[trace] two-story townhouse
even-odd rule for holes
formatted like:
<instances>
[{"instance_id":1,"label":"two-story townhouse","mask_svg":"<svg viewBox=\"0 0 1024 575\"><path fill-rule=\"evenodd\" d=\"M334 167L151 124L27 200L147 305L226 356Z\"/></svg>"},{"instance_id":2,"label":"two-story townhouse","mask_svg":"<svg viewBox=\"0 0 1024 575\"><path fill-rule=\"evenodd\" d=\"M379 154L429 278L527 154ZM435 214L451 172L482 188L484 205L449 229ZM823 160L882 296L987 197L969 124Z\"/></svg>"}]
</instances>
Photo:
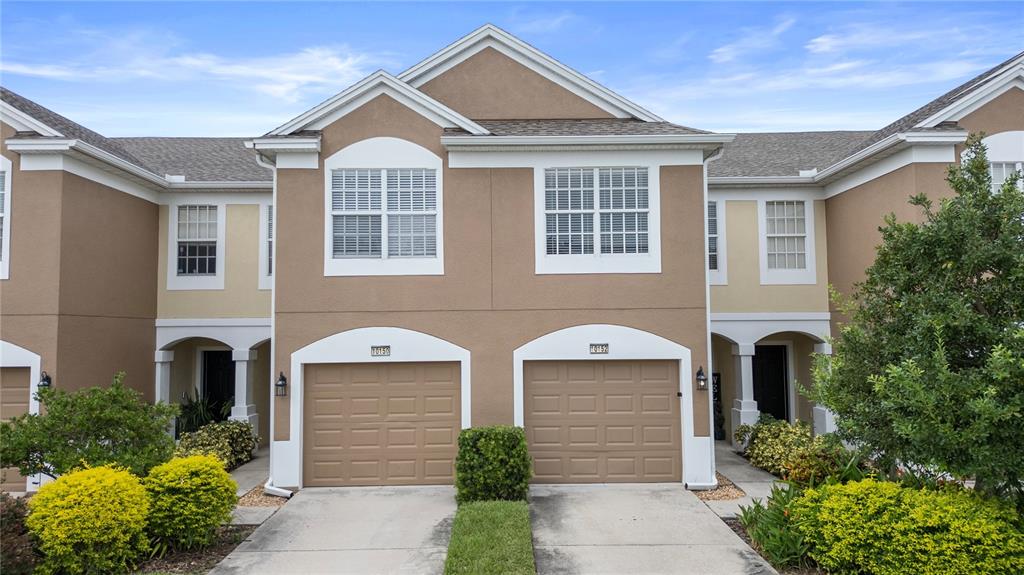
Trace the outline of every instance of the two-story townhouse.
<instances>
[{"instance_id":1,"label":"two-story townhouse","mask_svg":"<svg viewBox=\"0 0 1024 575\"><path fill-rule=\"evenodd\" d=\"M1024 162L1024 54L1018 55L880 131L724 135L670 124L493 26L484 26L395 77L381 71L259 138L106 138L4 89L0 310L0 415L39 409L29 398L42 379L66 390L103 383L119 369L148 398L176 403L195 395L231 407L231 418L250 421L270 444L272 486L450 483L459 428L498 423L525 426L538 482L680 481L697 490L715 485L713 438L764 412L830 429L829 414L798 393L810 380L811 351L825 352L840 318L828 300L829 283L847 293L871 260L882 215L917 216L903 201L913 193L948 194L942 178L969 132L986 131L995 176L1003 177ZM8 475L11 489L34 486Z\"/></svg>"}]
</instances>

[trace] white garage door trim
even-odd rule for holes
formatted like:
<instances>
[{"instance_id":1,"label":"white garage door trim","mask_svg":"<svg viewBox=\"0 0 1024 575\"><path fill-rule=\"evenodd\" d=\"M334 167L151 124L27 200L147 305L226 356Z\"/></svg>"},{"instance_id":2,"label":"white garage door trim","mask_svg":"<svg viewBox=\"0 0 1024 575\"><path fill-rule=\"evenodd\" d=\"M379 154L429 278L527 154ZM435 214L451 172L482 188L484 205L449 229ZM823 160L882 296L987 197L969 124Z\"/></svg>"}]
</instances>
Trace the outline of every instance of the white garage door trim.
<instances>
[{"instance_id":1,"label":"white garage door trim","mask_svg":"<svg viewBox=\"0 0 1024 575\"><path fill-rule=\"evenodd\" d=\"M675 360L679 362L679 390L682 394L681 427L683 431L682 452L684 485L692 489L708 489L716 486L713 458L714 445L711 437L695 437L693 430L693 395L690 383L691 365L691 352L688 348L657 335L630 327L604 324L590 324L570 327L547 334L525 344L513 352L514 383L514 425L524 426L524 362L540 360ZM606 354L591 354L590 346L594 343L608 345Z\"/></svg>"},{"instance_id":2,"label":"white garage door trim","mask_svg":"<svg viewBox=\"0 0 1024 575\"><path fill-rule=\"evenodd\" d=\"M29 414L39 414L39 403L36 396L38 389L38 384L41 374L41 356L24 348L9 342L0 340L0 367L9 368L29 368ZM26 477L26 491L36 491L41 483L45 478L41 474L33 476Z\"/></svg>"},{"instance_id":3,"label":"white garage door trim","mask_svg":"<svg viewBox=\"0 0 1024 575\"><path fill-rule=\"evenodd\" d=\"M465 429L471 426L471 368L469 351L450 342L421 332L395 327L366 327L338 333L309 344L291 354L291 375L289 383L290 407L289 441L273 441L272 476L274 486L302 486L303 452L303 386L304 368L305 364L336 363L440 362L460 362L461 385L460 394L461 427ZM390 356L371 356L371 346L390 346Z\"/></svg>"}]
</instances>

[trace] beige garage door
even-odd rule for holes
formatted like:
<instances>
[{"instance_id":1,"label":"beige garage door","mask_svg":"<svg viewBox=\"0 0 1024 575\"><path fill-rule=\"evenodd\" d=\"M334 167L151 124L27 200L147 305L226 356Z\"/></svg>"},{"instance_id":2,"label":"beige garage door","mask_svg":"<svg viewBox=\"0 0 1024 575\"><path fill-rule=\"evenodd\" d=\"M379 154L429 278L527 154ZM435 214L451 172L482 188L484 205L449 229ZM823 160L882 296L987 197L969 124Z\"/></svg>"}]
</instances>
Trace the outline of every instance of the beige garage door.
<instances>
[{"instance_id":1,"label":"beige garage door","mask_svg":"<svg viewBox=\"0 0 1024 575\"><path fill-rule=\"evenodd\" d=\"M431 484L449 484L453 482L457 439L460 428L460 372L459 363L441 363L318 364L305 366L304 439L304 486L316 486Z\"/></svg>"},{"instance_id":2,"label":"beige garage door","mask_svg":"<svg viewBox=\"0 0 1024 575\"><path fill-rule=\"evenodd\" d=\"M530 452L534 461L534 481L542 483L640 482L681 481L680 402L678 398L678 363L673 361L539 361L526 363L524 369L524 417Z\"/></svg>"},{"instance_id":3,"label":"beige garage door","mask_svg":"<svg viewBox=\"0 0 1024 575\"><path fill-rule=\"evenodd\" d=\"M27 412L29 408L30 390L30 372L28 367L22 368L0 368L0 419L7 420ZM0 490L11 492L22 492L26 490L26 482L15 467L0 469Z\"/></svg>"}]
</instances>

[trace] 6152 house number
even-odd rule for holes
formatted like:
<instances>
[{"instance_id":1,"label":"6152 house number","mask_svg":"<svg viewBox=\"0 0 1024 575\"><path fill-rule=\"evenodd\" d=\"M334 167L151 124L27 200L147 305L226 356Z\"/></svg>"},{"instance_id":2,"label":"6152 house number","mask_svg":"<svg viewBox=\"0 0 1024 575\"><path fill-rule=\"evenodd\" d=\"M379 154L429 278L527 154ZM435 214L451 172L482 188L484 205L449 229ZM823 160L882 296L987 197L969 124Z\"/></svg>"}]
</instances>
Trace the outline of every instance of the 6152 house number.
<instances>
[{"instance_id":1,"label":"6152 house number","mask_svg":"<svg viewBox=\"0 0 1024 575\"><path fill-rule=\"evenodd\" d=\"M590 354L609 354L609 344L605 343L590 343Z\"/></svg>"},{"instance_id":2,"label":"6152 house number","mask_svg":"<svg viewBox=\"0 0 1024 575\"><path fill-rule=\"evenodd\" d=\"M391 349L390 345L379 345L375 346L371 346L370 351L371 357L385 357L391 355Z\"/></svg>"}]
</instances>

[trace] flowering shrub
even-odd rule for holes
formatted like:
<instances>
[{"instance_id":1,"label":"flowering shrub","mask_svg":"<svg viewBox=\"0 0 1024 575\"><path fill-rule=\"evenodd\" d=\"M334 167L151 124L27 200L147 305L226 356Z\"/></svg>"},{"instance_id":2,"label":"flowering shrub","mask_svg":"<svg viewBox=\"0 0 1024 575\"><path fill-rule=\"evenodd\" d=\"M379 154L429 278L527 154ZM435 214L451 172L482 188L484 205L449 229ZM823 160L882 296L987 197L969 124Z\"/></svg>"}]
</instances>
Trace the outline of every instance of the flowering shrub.
<instances>
[{"instance_id":1,"label":"flowering shrub","mask_svg":"<svg viewBox=\"0 0 1024 575\"><path fill-rule=\"evenodd\" d=\"M252 459L252 453L257 447L259 443L259 438L254 436L251 424L239 421L224 421L204 425L194 432L182 434L181 438L175 453L176 457L185 457L193 455L212 455L220 459L227 471L232 470Z\"/></svg>"},{"instance_id":2,"label":"flowering shrub","mask_svg":"<svg viewBox=\"0 0 1024 575\"><path fill-rule=\"evenodd\" d=\"M0 492L0 568L4 575L30 575L33 571L36 560L32 542L25 524L27 507L24 499L12 497L6 493Z\"/></svg>"}]
</instances>

